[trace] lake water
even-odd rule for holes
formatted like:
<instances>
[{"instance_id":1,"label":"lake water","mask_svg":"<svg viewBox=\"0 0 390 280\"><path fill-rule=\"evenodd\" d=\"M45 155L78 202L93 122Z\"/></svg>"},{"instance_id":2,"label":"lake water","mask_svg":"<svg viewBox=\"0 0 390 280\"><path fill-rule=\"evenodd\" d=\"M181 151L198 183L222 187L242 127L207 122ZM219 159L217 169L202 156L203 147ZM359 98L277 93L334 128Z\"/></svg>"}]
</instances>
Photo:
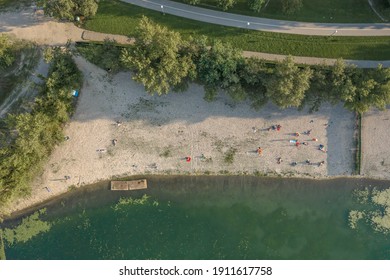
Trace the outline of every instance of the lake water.
<instances>
[{"instance_id":1,"label":"lake water","mask_svg":"<svg viewBox=\"0 0 390 280\"><path fill-rule=\"evenodd\" d=\"M358 230L351 230L348 225L348 211L359 206L352 200L352 190L367 187L390 187L390 181L382 181L351 179L318 180L266 178L246 176L183 176L179 177L163 176L148 177L148 189L143 191L127 192L114 192L108 190L108 181L71 192L57 200L47 204L47 220L55 222L50 232L38 235L26 243L20 243L6 248L7 259L390 259L390 236L375 232L368 225L360 224ZM121 197L141 197L144 193L150 196L149 203L141 205L125 205L116 211L112 208Z\"/></svg>"}]
</instances>

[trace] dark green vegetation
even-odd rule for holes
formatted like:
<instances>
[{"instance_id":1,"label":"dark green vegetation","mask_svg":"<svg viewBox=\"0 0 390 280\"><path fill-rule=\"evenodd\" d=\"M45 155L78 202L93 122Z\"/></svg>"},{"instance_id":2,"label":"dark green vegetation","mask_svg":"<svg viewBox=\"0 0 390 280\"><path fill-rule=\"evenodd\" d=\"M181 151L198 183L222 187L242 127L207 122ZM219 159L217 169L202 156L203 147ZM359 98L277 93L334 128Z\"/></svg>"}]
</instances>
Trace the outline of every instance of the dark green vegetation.
<instances>
[{"instance_id":1,"label":"dark green vegetation","mask_svg":"<svg viewBox=\"0 0 390 280\"><path fill-rule=\"evenodd\" d=\"M0 260L6 260L5 248L2 234L2 230L0 228Z\"/></svg>"},{"instance_id":2,"label":"dark green vegetation","mask_svg":"<svg viewBox=\"0 0 390 280\"><path fill-rule=\"evenodd\" d=\"M85 28L95 31L107 33L127 35L131 37L135 36L137 24L144 15L161 25L166 26L170 30L179 32L187 40L190 36L198 38L204 35L210 38L217 39L243 50L301 56L353 59L380 60L387 60L390 56L390 37L335 37L305 36L247 30L210 24L168 15L163 15L159 12L149 10L114 0L110 1L105 0L99 2L99 8L97 14L85 23Z\"/></svg>"},{"instance_id":3,"label":"dark green vegetation","mask_svg":"<svg viewBox=\"0 0 390 280\"><path fill-rule=\"evenodd\" d=\"M331 22L342 23L353 22L357 23L382 22L380 18L373 12L369 5L367 0L325 0L302 0L302 7L291 13L287 13L283 11L283 7L288 3L295 4L288 6L297 7L296 0L270 0L267 6L259 12L252 10L250 4L252 0L234 0L235 4L231 8L227 9L227 12L268 18L288 20L312 22ZM217 3L221 0L199 0L197 5L205 8L221 10L223 9ZM177 2L188 3L189 0L172 0ZM375 0L378 2L384 2L388 0Z\"/></svg>"},{"instance_id":4,"label":"dark green vegetation","mask_svg":"<svg viewBox=\"0 0 390 280\"><path fill-rule=\"evenodd\" d=\"M124 68L120 61L120 57L122 48L121 46L116 45L114 41L106 40L102 43L96 43L92 44L80 42L76 43L76 47L78 52L91 62L105 70L110 72L115 73Z\"/></svg>"},{"instance_id":5,"label":"dark green vegetation","mask_svg":"<svg viewBox=\"0 0 390 280\"><path fill-rule=\"evenodd\" d=\"M30 75L30 72L35 66L39 57L39 50L31 43L26 42L9 38L7 35L1 33L0 38L0 106L16 86L24 81L27 76Z\"/></svg>"},{"instance_id":6,"label":"dark green vegetation","mask_svg":"<svg viewBox=\"0 0 390 280\"><path fill-rule=\"evenodd\" d=\"M309 106L310 110L317 110L322 102L336 103L342 101L349 110L359 113L367 112L372 106L383 110L390 101L390 69L379 67L375 69L359 69L345 64L342 60L338 60L333 67L322 66L304 67L295 64L291 57L287 57L284 61L275 65L252 58L244 59L238 50L217 40L209 42L205 37L185 40L177 33L155 24L144 17L135 31L135 44L128 47L123 47L120 57L122 64L135 72L134 79L142 83L150 94L158 93L159 95L168 93L172 89L178 91L185 89L190 81L195 81L204 85L206 101L213 101L221 89L228 93L237 102L249 99L255 109L269 101L273 102L281 108ZM92 62L101 59L95 53L95 47L86 45L84 51L91 50L87 56ZM112 48L113 53L112 57L117 57L118 52L117 48Z\"/></svg>"},{"instance_id":7,"label":"dark green vegetation","mask_svg":"<svg viewBox=\"0 0 390 280\"><path fill-rule=\"evenodd\" d=\"M62 19L73 20L77 17L89 17L95 15L98 7L98 0L45 0L44 7L46 14L51 15L57 18Z\"/></svg>"},{"instance_id":8,"label":"dark green vegetation","mask_svg":"<svg viewBox=\"0 0 390 280\"><path fill-rule=\"evenodd\" d=\"M10 245L20 242L24 243L41 233L48 232L52 225L48 222L41 220L40 216L44 215L46 213L46 209L42 209L38 211L27 217L22 219L21 223L17 226L13 228L6 228L0 231L3 236L6 243Z\"/></svg>"},{"instance_id":9,"label":"dark green vegetation","mask_svg":"<svg viewBox=\"0 0 390 280\"><path fill-rule=\"evenodd\" d=\"M377 12L388 22L390 19L390 1L388 0L371 0Z\"/></svg>"},{"instance_id":10,"label":"dark green vegetation","mask_svg":"<svg viewBox=\"0 0 390 280\"><path fill-rule=\"evenodd\" d=\"M277 179L243 176L171 177L148 177L148 189L144 191L121 193L109 191L109 183L93 188L77 190L60 199L56 205L47 206L47 219L52 225L50 231L38 235L28 241L6 246L7 259L211 259L364 259L368 260L389 259L390 240L388 235L373 230L370 225L360 223L357 231L348 227L348 210L358 206L352 199L352 190L370 185L380 188L389 184L383 181L352 179L321 180Z\"/></svg>"},{"instance_id":11,"label":"dark green vegetation","mask_svg":"<svg viewBox=\"0 0 390 280\"><path fill-rule=\"evenodd\" d=\"M30 5L31 4L31 0L0 0L0 11L1 9L10 8L18 8Z\"/></svg>"},{"instance_id":12,"label":"dark green vegetation","mask_svg":"<svg viewBox=\"0 0 390 280\"><path fill-rule=\"evenodd\" d=\"M151 93L156 92L160 95L169 91L171 87L176 87L186 78L193 78L195 75L194 71L195 67L191 56L194 52L188 51L190 46L188 43L181 39L180 35L176 32L170 31L167 28L155 25L146 18L142 18L139 25L136 30L136 44L130 49L123 48L121 60L124 65L131 69L136 69L134 79L139 82L145 85L146 90Z\"/></svg>"},{"instance_id":13,"label":"dark green vegetation","mask_svg":"<svg viewBox=\"0 0 390 280\"><path fill-rule=\"evenodd\" d=\"M1 120L0 149L0 204L3 206L14 199L28 195L30 192L30 182L40 171L43 164L55 146L63 140L62 127L68 119L74 108L71 93L71 89L79 88L81 84L81 74L77 68L69 52L56 47L49 53L52 59L49 71L49 75L40 93L33 104L24 113L8 115L7 118Z\"/></svg>"}]
</instances>

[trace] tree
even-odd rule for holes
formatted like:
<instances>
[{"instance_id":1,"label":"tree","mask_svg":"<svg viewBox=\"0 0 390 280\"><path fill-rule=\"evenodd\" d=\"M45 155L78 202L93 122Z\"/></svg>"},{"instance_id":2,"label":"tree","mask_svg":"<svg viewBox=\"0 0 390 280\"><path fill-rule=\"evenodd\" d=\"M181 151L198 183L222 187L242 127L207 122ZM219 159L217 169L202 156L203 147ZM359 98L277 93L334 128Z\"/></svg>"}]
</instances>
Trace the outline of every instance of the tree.
<instances>
[{"instance_id":1,"label":"tree","mask_svg":"<svg viewBox=\"0 0 390 280\"><path fill-rule=\"evenodd\" d=\"M7 35L3 34L0 34L0 69L2 69L9 66L13 63L15 58L14 57L12 53L12 48L13 44L12 42Z\"/></svg>"},{"instance_id":2,"label":"tree","mask_svg":"<svg viewBox=\"0 0 390 280\"><path fill-rule=\"evenodd\" d=\"M333 92L344 102L344 106L350 110L359 113L366 113L371 107L375 107L383 111L390 102L390 70L381 66L376 69L358 69L352 66L347 66L343 61L337 61L334 67L332 75Z\"/></svg>"},{"instance_id":3,"label":"tree","mask_svg":"<svg viewBox=\"0 0 390 280\"><path fill-rule=\"evenodd\" d=\"M98 4L96 0L74 0L76 8L75 15L78 16L90 17L95 15L97 11L98 7Z\"/></svg>"},{"instance_id":4,"label":"tree","mask_svg":"<svg viewBox=\"0 0 390 280\"><path fill-rule=\"evenodd\" d=\"M74 1L70 0L48 0L45 6L45 13L60 19L74 20L74 14L73 12L75 8L75 4Z\"/></svg>"},{"instance_id":5,"label":"tree","mask_svg":"<svg viewBox=\"0 0 390 280\"><path fill-rule=\"evenodd\" d=\"M204 48L197 62L197 67L198 79L204 84L206 93L205 98L206 100L211 101L216 97L217 91L219 89L229 90L233 91L238 90L240 79L238 72L238 68L243 59L240 51L234 48L229 44L224 44L219 40L214 41L209 49Z\"/></svg>"},{"instance_id":6,"label":"tree","mask_svg":"<svg viewBox=\"0 0 390 280\"><path fill-rule=\"evenodd\" d=\"M303 5L303 0L282 0L282 9L283 13L287 14L291 14L295 13L301 9Z\"/></svg>"},{"instance_id":7,"label":"tree","mask_svg":"<svg viewBox=\"0 0 390 280\"><path fill-rule=\"evenodd\" d=\"M320 107L323 102L330 102L331 104L335 104L340 101L339 97L332 94L332 89L331 78L332 68L328 66L324 65L319 65L321 66L316 66L312 67L313 73L310 83L310 89L306 92L305 97L301 104L299 109L303 109L304 106L309 106L309 111L311 112L318 111Z\"/></svg>"},{"instance_id":8,"label":"tree","mask_svg":"<svg viewBox=\"0 0 390 280\"><path fill-rule=\"evenodd\" d=\"M252 103L252 108L259 109L268 102L268 98L266 92L265 82L269 77L269 69L266 65L264 61L257 58L252 57L246 59L239 71L239 75L241 79L241 84L248 96Z\"/></svg>"},{"instance_id":9,"label":"tree","mask_svg":"<svg viewBox=\"0 0 390 280\"><path fill-rule=\"evenodd\" d=\"M260 11L264 5L266 1L267 0L249 0L249 5L250 9L256 12L260 12Z\"/></svg>"},{"instance_id":10,"label":"tree","mask_svg":"<svg viewBox=\"0 0 390 280\"><path fill-rule=\"evenodd\" d=\"M225 11L234 6L235 5L237 0L217 0L218 6L222 8Z\"/></svg>"},{"instance_id":11,"label":"tree","mask_svg":"<svg viewBox=\"0 0 390 280\"><path fill-rule=\"evenodd\" d=\"M90 17L96 14L98 8L98 4L96 0L47 0L45 6L45 13L61 19L74 20L75 17L78 16Z\"/></svg>"},{"instance_id":12,"label":"tree","mask_svg":"<svg viewBox=\"0 0 390 280\"><path fill-rule=\"evenodd\" d=\"M312 70L307 67L301 69L297 66L295 64L291 56L289 56L279 64L276 65L274 74L271 77L267 84L267 93L271 100L281 108L294 107L299 107L301 103L305 96L305 92L309 89L310 85L310 79L312 75Z\"/></svg>"},{"instance_id":13,"label":"tree","mask_svg":"<svg viewBox=\"0 0 390 280\"><path fill-rule=\"evenodd\" d=\"M124 49L122 52L121 60L124 65L136 71L133 79L143 84L148 92L152 94L156 92L160 95L168 93L171 88L177 86L181 83L188 77L193 78L195 73L195 66L191 59L191 55L183 51L185 44L178 33L170 31L165 27L161 27L144 16L136 28L135 43L132 48Z\"/></svg>"},{"instance_id":14,"label":"tree","mask_svg":"<svg viewBox=\"0 0 390 280\"><path fill-rule=\"evenodd\" d=\"M195 5L200 4L201 0L185 0L185 3L187 3L191 5Z\"/></svg>"}]
</instances>

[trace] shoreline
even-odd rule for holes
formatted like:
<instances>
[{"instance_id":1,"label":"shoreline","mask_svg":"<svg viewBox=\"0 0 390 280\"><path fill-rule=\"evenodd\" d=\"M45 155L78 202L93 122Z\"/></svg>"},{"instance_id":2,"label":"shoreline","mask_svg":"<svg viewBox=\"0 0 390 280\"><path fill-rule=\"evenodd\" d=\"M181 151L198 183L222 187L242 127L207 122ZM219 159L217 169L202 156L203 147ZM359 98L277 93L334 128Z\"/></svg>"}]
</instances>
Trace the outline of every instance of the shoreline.
<instances>
[{"instance_id":1,"label":"shoreline","mask_svg":"<svg viewBox=\"0 0 390 280\"><path fill-rule=\"evenodd\" d=\"M210 103L203 100L203 88L192 83L185 93L172 93L162 96L147 95L142 86L133 81L129 72L122 72L112 75L78 56L74 58L84 77L84 83L77 103L76 112L63 131L69 140L60 144L53 152L40 175L32 184L32 196L18 201L3 210L7 214L13 213L67 193L71 189L117 178L160 175L185 176L215 175L222 176L256 176L281 178L320 179L355 178L381 180L390 178L386 168L371 174L367 172L367 168L363 168L363 176L353 175L355 168L355 114L344 109L341 104L333 106L325 103L318 112L310 113L293 109L280 110L275 105L269 104L257 111L251 108L248 102L234 103L224 94L220 94L217 100ZM363 166L368 154L382 153L381 144L366 145L363 140ZM376 128L378 122L373 117L370 129ZM308 145L297 146L293 141L307 142ZM363 125L362 137L369 135ZM271 128L276 125L282 125L281 131ZM264 152L259 156L257 149L260 145ZM191 156L190 163L184 159ZM386 143L382 137L377 140ZM321 150L321 146L325 146L325 151ZM310 135L305 134L310 130Z\"/></svg>"},{"instance_id":2,"label":"shoreline","mask_svg":"<svg viewBox=\"0 0 390 280\"><path fill-rule=\"evenodd\" d=\"M147 95L142 85L132 81L130 72L122 72L112 75L85 60L78 55L75 60L84 77L84 83L78 100L75 114L65 128L64 133L68 140L60 144L53 152L45 166L42 173L32 184L31 197L12 204L4 211L11 213L66 192L71 188L87 185L106 180L137 175L264 175L269 176L323 179L350 176L354 173L354 153L355 115L343 108L340 104L333 106L325 103L318 112L310 113L293 109L280 110L275 105L269 104L256 111L247 102L235 103L224 94L220 94L215 102L205 102L203 88L195 84L191 84L186 92L157 96ZM186 162L185 157L191 157L191 162ZM281 126L280 131L275 129L276 124ZM257 153L258 147L262 149L262 154ZM307 143L300 145L295 142Z\"/></svg>"},{"instance_id":3,"label":"shoreline","mask_svg":"<svg viewBox=\"0 0 390 280\"><path fill-rule=\"evenodd\" d=\"M167 180L175 178L183 178L188 179L191 177L205 178L210 177L210 178L227 177L228 180L234 177L252 177L252 179L267 180L289 180L289 179L310 181L317 182L323 181L342 180L372 181L370 185L376 182L390 182L390 179L369 178L365 177L352 175L350 176L339 176L322 178L304 177L288 177L268 175L261 175L261 176L250 174L245 175L241 174L207 174L209 175L201 174L189 174L185 175L181 174L146 174L142 175L133 175L129 177L114 178L118 180L132 180L144 178L148 179L157 180L162 177ZM56 204L63 199L84 191L103 191L101 190L95 190L99 188L103 189L102 185L106 185L108 186L111 180L107 179L64 192L27 206L27 207L19 209L11 213L2 214L0 217L0 222L2 220L6 222L12 222L43 208ZM145 190L140 190L136 191L128 191L120 192L116 191L115 193L127 194L145 192ZM103 190L111 192L108 187Z\"/></svg>"}]
</instances>

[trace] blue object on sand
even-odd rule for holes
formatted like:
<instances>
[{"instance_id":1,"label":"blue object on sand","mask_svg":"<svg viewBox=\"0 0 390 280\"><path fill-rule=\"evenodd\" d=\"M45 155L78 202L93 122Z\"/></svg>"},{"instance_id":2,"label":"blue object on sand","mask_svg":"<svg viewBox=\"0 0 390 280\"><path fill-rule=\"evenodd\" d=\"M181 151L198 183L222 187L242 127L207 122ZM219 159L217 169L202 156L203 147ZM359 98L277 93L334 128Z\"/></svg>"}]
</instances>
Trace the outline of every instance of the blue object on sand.
<instances>
[{"instance_id":1,"label":"blue object on sand","mask_svg":"<svg viewBox=\"0 0 390 280\"><path fill-rule=\"evenodd\" d=\"M72 92L72 96L77 97L78 97L79 93L79 91L77 90L73 90Z\"/></svg>"}]
</instances>

